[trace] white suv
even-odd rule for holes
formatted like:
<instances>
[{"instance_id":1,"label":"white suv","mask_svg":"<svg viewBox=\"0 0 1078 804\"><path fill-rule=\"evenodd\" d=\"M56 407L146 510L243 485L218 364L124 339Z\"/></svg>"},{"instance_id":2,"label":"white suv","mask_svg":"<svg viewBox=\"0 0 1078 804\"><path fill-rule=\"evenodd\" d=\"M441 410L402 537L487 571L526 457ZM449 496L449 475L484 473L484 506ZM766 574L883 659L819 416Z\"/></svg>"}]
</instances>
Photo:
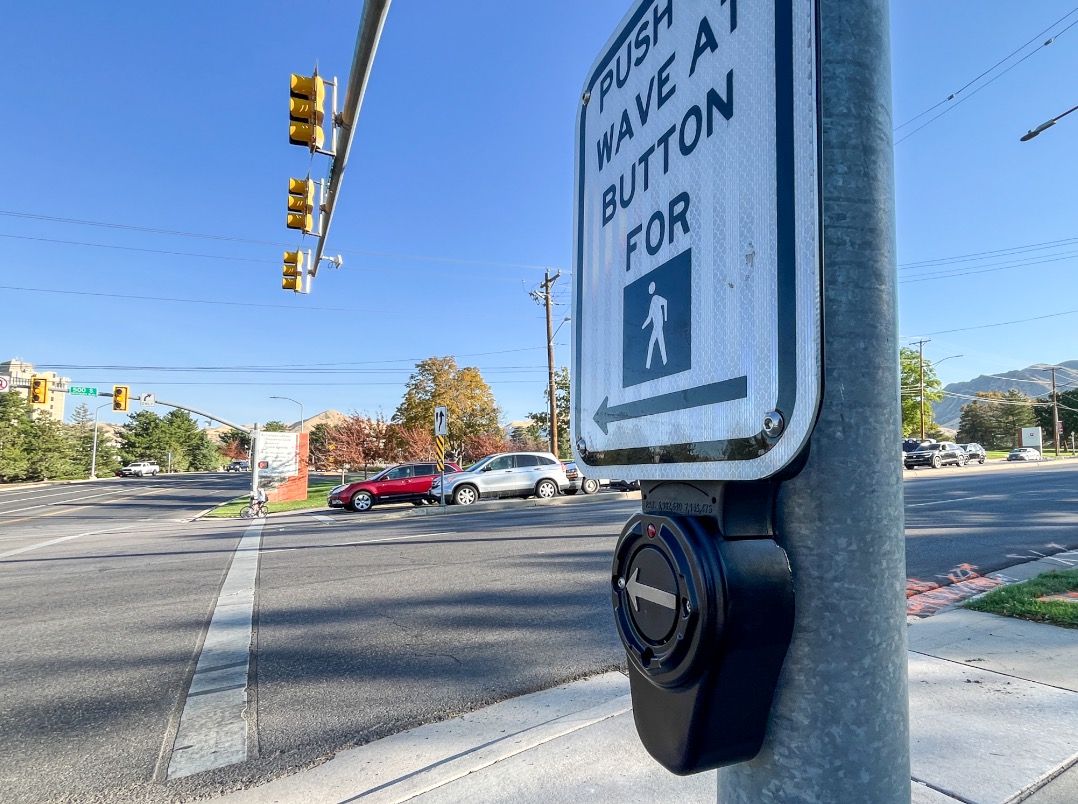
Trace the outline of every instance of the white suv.
<instances>
[{"instance_id":1,"label":"white suv","mask_svg":"<svg viewBox=\"0 0 1078 804\"><path fill-rule=\"evenodd\" d=\"M150 476L155 476L161 471L157 463L143 461L145 462L135 462L123 467L120 471L121 476L137 476L141 477Z\"/></svg>"},{"instance_id":2,"label":"white suv","mask_svg":"<svg viewBox=\"0 0 1078 804\"><path fill-rule=\"evenodd\" d=\"M564 466L551 452L513 452L496 454L485 457L463 472L446 473L444 481L444 495L447 501L461 505L470 505L481 498L500 497L525 497L534 496L544 499L550 499L567 490L569 485ZM427 500L438 501L442 490L441 477L436 477L427 496Z\"/></svg>"}]
</instances>

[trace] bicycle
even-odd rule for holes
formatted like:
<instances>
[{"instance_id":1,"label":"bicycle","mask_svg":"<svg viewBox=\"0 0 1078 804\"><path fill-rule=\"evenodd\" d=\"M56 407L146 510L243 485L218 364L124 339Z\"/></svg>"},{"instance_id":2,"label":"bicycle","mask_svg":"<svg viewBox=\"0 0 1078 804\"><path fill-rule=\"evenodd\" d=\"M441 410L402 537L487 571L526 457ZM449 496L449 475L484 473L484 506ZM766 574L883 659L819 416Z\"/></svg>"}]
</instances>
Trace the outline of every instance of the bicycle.
<instances>
[{"instance_id":1,"label":"bicycle","mask_svg":"<svg viewBox=\"0 0 1078 804\"><path fill-rule=\"evenodd\" d=\"M243 507L240 512L239 516L243 519L249 519L261 517L265 517L269 513L265 502L254 502Z\"/></svg>"}]
</instances>

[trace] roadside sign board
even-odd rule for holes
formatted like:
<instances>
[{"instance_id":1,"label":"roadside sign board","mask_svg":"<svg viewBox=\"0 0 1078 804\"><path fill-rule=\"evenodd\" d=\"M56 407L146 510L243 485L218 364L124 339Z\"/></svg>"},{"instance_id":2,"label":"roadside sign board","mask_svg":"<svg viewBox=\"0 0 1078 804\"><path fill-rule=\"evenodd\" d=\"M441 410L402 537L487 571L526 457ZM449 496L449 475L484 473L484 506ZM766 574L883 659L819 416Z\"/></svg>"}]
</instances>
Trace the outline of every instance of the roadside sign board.
<instances>
[{"instance_id":1,"label":"roadside sign board","mask_svg":"<svg viewBox=\"0 0 1078 804\"><path fill-rule=\"evenodd\" d=\"M6 392L10 390L11 386L11 379L9 375L0 375L0 392Z\"/></svg>"},{"instance_id":2,"label":"roadside sign board","mask_svg":"<svg viewBox=\"0 0 1078 804\"><path fill-rule=\"evenodd\" d=\"M448 416L447 406L436 406L434 412L434 436L447 436Z\"/></svg>"},{"instance_id":3,"label":"roadside sign board","mask_svg":"<svg viewBox=\"0 0 1078 804\"><path fill-rule=\"evenodd\" d=\"M155 393L144 393L140 395L139 400L142 407L154 407L156 403Z\"/></svg>"},{"instance_id":4,"label":"roadside sign board","mask_svg":"<svg viewBox=\"0 0 1078 804\"><path fill-rule=\"evenodd\" d=\"M577 125L575 193L572 390L573 454L591 476L631 479L751 480L775 476L801 453L815 425L821 392L821 241L818 178L818 80L815 0L778 0L774 3L739 4L734 0L637 0L597 59L585 83Z\"/></svg>"},{"instance_id":5,"label":"roadside sign board","mask_svg":"<svg viewBox=\"0 0 1078 804\"><path fill-rule=\"evenodd\" d=\"M285 478L298 475L300 466L299 453L299 435L294 433L258 431L256 441L258 467L263 471L264 476L272 478Z\"/></svg>"},{"instance_id":6,"label":"roadside sign board","mask_svg":"<svg viewBox=\"0 0 1078 804\"><path fill-rule=\"evenodd\" d=\"M68 390L69 394L73 395L94 396L98 396L98 389L94 387L70 386Z\"/></svg>"}]
</instances>

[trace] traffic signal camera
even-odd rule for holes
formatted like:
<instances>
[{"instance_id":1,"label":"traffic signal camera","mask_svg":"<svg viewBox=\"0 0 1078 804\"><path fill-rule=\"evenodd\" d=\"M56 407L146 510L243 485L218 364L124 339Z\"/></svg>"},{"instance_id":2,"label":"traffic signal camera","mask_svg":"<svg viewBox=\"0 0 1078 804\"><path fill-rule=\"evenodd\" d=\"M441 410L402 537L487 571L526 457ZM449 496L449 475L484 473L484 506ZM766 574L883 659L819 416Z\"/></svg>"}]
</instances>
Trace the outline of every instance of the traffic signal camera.
<instances>
[{"instance_id":1,"label":"traffic signal camera","mask_svg":"<svg viewBox=\"0 0 1078 804\"><path fill-rule=\"evenodd\" d=\"M289 186L287 228L300 230L306 234L314 233L313 221L315 184L309 178L305 180L301 179L289 178Z\"/></svg>"},{"instance_id":2,"label":"traffic signal camera","mask_svg":"<svg viewBox=\"0 0 1078 804\"><path fill-rule=\"evenodd\" d=\"M48 404L48 400L49 390L47 377L31 376L30 395L30 400L32 404Z\"/></svg>"},{"instance_id":3,"label":"traffic signal camera","mask_svg":"<svg viewBox=\"0 0 1078 804\"><path fill-rule=\"evenodd\" d=\"M127 412L128 408L129 386L114 386L113 395L113 411Z\"/></svg>"},{"instance_id":4,"label":"traffic signal camera","mask_svg":"<svg viewBox=\"0 0 1078 804\"><path fill-rule=\"evenodd\" d=\"M298 293L303 291L303 264L304 256L301 251L294 251L292 252L284 252L284 259L282 288L286 290L291 290Z\"/></svg>"},{"instance_id":5,"label":"traffic signal camera","mask_svg":"<svg viewBox=\"0 0 1078 804\"><path fill-rule=\"evenodd\" d=\"M308 147L312 152L322 147L324 140L322 125L324 117L325 87L323 79L316 74L308 77L292 74L290 85L290 116L289 143Z\"/></svg>"}]
</instances>

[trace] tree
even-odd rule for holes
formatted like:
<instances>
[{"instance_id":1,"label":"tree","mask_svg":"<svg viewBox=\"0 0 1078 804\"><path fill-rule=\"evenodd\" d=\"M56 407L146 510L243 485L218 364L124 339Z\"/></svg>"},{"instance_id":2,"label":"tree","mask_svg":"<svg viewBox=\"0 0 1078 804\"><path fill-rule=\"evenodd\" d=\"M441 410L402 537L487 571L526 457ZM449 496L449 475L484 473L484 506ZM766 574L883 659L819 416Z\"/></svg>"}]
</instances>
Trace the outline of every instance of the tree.
<instances>
[{"instance_id":1,"label":"tree","mask_svg":"<svg viewBox=\"0 0 1078 804\"><path fill-rule=\"evenodd\" d=\"M312 427L308 432L309 451L311 466L316 469L322 470L331 468L336 466L335 457L335 444L332 444L332 431L329 425L325 423L319 423Z\"/></svg>"},{"instance_id":2,"label":"tree","mask_svg":"<svg viewBox=\"0 0 1078 804\"><path fill-rule=\"evenodd\" d=\"M919 436L921 432L922 403L926 431L932 419L932 406L927 403L938 401L943 398L942 384L937 377L933 365L926 359L923 364L924 373L923 398L922 402L921 367L920 351L911 347L900 347L901 402L902 414L902 431L904 436Z\"/></svg>"},{"instance_id":3,"label":"tree","mask_svg":"<svg viewBox=\"0 0 1078 804\"><path fill-rule=\"evenodd\" d=\"M461 462L472 463L487 455L514 450L514 445L500 431L495 433L476 433L467 437L462 446Z\"/></svg>"},{"instance_id":4,"label":"tree","mask_svg":"<svg viewBox=\"0 0 1078 804\"><path fill-rule=\"evenodd\" d=\"M977 392L977 399L962 408L958 436L961 441L974 441L990 449L1010 449L1018 445L1018 431L1024 427L1036 426L1036 416L1029 397L1019 391L1013 389L1004 393L997 391Z\"/></svg>"},{"instance_id":5,"label":"tree","mask_svg":"<svg viewBox=\"0 0 1078 804\"><path fill-rule=\"evenodd\" d=\"M1071 433L1078 432L1078 389L1057 393L1056 407L1058 407L1059 420L1063 426L1060 435L1060 445L1062 449ZM1039 426L1043 429L1045 446L1050 444L1054 447L1053 415L1054 409L1052 403L1051 394L1037 401L1044 403L1033 409Z\"/></svg>"},{"instance_id":6,"label":"tree","mask_svg":"<svg viewBox=\"0 0 1078 804\"><path fill-rule=\"evenodd\" d=\"M128 421L120 429L121 458L124 463L146 460L154 461L163 467L167 467L169 447L168 434L162 419L153 411L142 410L128 415Z\"/></svg>"},{"instance_id":7,"label":"tree","mask_svg":"<svg viewBox=\"0 0 1078 804\"><path fill-rule=\"evenodd\" d=\"M389 453L396 461L410 461L430 459L435 455L433 428L418 426L407 426L399 424L391 424L388 429L386 442Z\"/></svg>"},{"instance_id":8,"label":"tree","mask_svg":"<svg viewBox=\"0 0 1078 804\"><path fill-rule=\"evenodd\" d=\"M31 420L29 435L34 449L30 452L26 475L27 480L43 480L72 477L78 475L73 461L74 453L74 436L64 424L55 420L47 412L43 411Z\"/></svg>"},{"instance_id":9,"label":"tree","mask_svg":"<svg viewBox=\"0 0 1078 804\"><path fill-rule=\"evenodd\" d=\"M1013 448L1018 446L1018 433L1021 428L1036 426L1036 419L1030 397L1014 388L1002 394L996 417L1000 430L1004 435L1003 442Z\"/></svg>"},{"instance_id":10,"label":"tree","mask_svg":"<svg viewBox=\"0 0 1078 804\"><path fill-rule=\"evenodd\" d=\"M30 404L20 393L0 393L0 481L11 482L26 479L33 445L31 441L31 413Z\"/></svg>"},{"instance_id":11,"label":"tree","mask_svg":"<svg viewBox=\"0 0 1078 804\"><path fill-rule=\"evenodd\" d=\"M334 447L332 451L334 463L338 466L363 467L365 472L370 463L380 462L386 455L386 433L388 425L381 413L373 418L354 413L346 419L330 428L330 439Z\"/></svg>"},{"instance_id":12,"label":"tree","mask_svg":"<svg viewBox=\"0 0 1078 804\"><path fill-rule=\"evenodd\" d=\"M555 374L555 404L558 423L557 431L559 451L559 458L567 459L571 456L570 435L570 377L568 367L560 367ZM544 397L546 404L543 411L528 414L533 423L528 432L531 440L544 442L540 449L549 449L550 419L549 409L550 399L549 383L544 389Z\"/></svg>"},{"instance_id":13,"label":"tree","mask_svg":"<svg viewBox=\"0 0 1078 804\"><path fill-rule=\"evenodd\" d=\"M286 432L290 431L290 427L281 421L275 420L271 420L264 425L261 429L266 432Z\"/></svg>"},{"instance_id":14,"label":"tree","mask_svg":"<svg viewBox=\"0 0 1078 804\"><path fill-rule=\"evenodd\" d=\"M89 477L92 469L97 476L112 475L120 460L112 440L99 430L96 442L96 454L94 449L96 421L88 406L84 403L77 406L72 415L72 422L69 427L73 443L72 461L74 474L80 477Z\"/></svg>"},{"instance_id":15,"label":"tree","mask_svg":"<svg viewBox=\"0 0 1078 804\"><path fill-rule=\"evenodd\" d=\"M996 423L991 410L991 403L978 401L972 401L961 408L957 439L963 443L978 443L990 450L998 447L997 442ZM977 396L982 396L983 392Z\"/></svg>"},{"instance_id":16,"label":"tree","mask_svg":"<svg viewBox=\"0 0 1078 804\"><path fill-rule=\"evenodd\" d=\"M473 367L458 368L454 357L444 357L431 357L416 364L416 369L407 382L405 394L392 419L393 423L407 427L433 429L435 406L446 406L448 410L448 444L453 451L460 449L468 437L500 434L499 411L491 391L478 369Z\"/></svg>"},{"instance_id":17,"label":"tree","mask_svg":"<svg viewBox=\"0 0 1078 804\"><path fill-rule=\"evenodd\" d=\"M250 434L242 430L233 428L218 437L221 455L232 460L248 459L251 441Z\"/></svg>"}]
</instances>

